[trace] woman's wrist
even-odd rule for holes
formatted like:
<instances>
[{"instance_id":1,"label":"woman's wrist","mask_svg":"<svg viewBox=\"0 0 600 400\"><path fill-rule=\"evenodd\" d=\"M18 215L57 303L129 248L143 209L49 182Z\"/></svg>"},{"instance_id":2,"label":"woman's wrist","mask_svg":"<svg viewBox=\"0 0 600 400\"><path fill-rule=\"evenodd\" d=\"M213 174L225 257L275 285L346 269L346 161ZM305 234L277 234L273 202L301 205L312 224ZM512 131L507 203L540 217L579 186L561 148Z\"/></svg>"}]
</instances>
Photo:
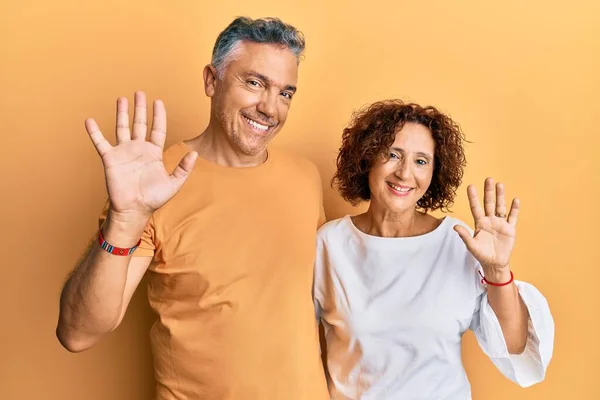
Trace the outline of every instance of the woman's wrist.
<instances>
[{"instance_id":1,"label":"woman's wrist","mask_svg":"<svg viewBox=\"0 0 600 400\"><path fill-rule=\"evenodd\" d=\"M509 266L499 268L489 268L483 267L485 281L489 284L504 284L512 281L513 276L510 270Z\"/></svg>"}]
</instances>

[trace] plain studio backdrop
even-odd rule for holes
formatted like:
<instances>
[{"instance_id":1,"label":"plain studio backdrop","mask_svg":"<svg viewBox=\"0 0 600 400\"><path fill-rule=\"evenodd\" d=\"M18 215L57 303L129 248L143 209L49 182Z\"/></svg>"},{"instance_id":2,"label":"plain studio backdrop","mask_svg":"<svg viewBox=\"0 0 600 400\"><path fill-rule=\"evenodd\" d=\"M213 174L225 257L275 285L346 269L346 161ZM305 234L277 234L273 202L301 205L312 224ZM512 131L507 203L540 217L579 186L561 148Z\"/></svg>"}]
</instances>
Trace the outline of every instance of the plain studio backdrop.
<instances>
[{"instance_id":1,"label":"plain studio backdrop","mask_svg":"<svg viewBox=\"0 0 600 400\"><path fill-rule=\"evenodd\" d=\"M132 97L135 90L146 90L150 102L160 97L168 110L168 144L199 134L207 123L209 104L202 87L202 68L208 63L216 36L235 16L277 16L303 30L307 40L306 56L300 67L299 88L286 126L274 143L312 159L321 171L328 220L364 210L365 205L352 209L329 186L342 131L354 110L373 101L395 97L437 106L457 120L472 143L467 146L468 166L452 214L472 225L466 194L466 184L475 183L480 193L486 175L505 182L508 196L522 199L517 244L512 263L516 278L534 283L548 299L556 322L555 352L545 382L523 390L503 377L479 349L471 332L465 337L464 358L475 400L528 399L600 399L599 296L598 225L599 175L600 3L596 0L505 2L457 1L257 1L51 1L3 0L0 5L0 192L0 243L2 250L0 289L0 399L148 400L153 392L152 359L147 335L154 318L146 304L144 284L139 287L121 328L86 353L72 354L61 348L54 334L61 286L97 229L97 218L106 195L102 165L84 129L84 118L95 117L112 143L116 97Z\"/></svg>"}]
</instances>

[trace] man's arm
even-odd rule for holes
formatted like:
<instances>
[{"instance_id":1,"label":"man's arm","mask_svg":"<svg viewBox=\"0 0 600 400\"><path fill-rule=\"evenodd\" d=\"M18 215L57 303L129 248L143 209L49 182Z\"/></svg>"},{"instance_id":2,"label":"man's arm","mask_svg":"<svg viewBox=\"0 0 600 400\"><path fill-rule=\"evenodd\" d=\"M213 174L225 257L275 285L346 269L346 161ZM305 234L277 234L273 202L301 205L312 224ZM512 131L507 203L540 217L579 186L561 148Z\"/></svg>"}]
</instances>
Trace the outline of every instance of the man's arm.
<instances>
[{"instance_id":1,"label":"man's arm","mask_svg":"<svg viewBox=\"0 0 600 400\"><path fill-rule=\"evenodd\" d=\"M113 255L101 248L97 240L93 241L87 252L68 279L61 294L60 311L56 332L59 341L70 352L80 352L88 349L101 340L103 336L115 329L121 322L134 292L151 262L152 257L138 257ZM138 222L115 221L109 213L102 232L105 240L115 246L128 248L134 246L141 236L145 225Z\"/></svg>"},{"instance_id":2,"label":"man's arm","mask_svg":"<svg viewBox=\"0 0 600 400\"><path fill-rule=\"evenodd\" d=\"M110 206L102 229L104 238L110 245L122 248L131 248L139 241L150 218L180 190L192 171L198 155L195 151L187 153L171 173L166 170L163 159L167 122L166 109L161 101L154 101L152 127L148 141L147 107L145 93L136 91L133 126L130 130L128 100L122 97L117 100L116 134L117 143L114 147L106 139L95 121L91 118L86 120L85 125L90 138L102 160ZM102 336L116 328L122 319L132 295L151 262L151 258L114 255L106 251L96 242L90 246L89 250L67 281L61 295L60 311L56 333L59 340L64 347L73 352L85 351L99 341Z\"/></svg>"}]
</instances>

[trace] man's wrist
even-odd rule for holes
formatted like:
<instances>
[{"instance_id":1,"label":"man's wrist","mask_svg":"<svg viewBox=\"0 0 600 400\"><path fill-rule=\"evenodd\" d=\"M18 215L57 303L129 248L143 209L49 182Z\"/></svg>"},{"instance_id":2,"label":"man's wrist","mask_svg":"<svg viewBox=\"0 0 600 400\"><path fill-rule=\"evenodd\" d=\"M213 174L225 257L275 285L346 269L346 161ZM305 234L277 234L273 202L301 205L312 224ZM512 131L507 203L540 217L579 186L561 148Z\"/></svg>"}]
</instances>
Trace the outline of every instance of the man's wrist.
<instances>
[{"instance_id":1,"label":"man's wrist","mask_svg":"<svg viewBox=\"0 0 600 400\"><path fill-rule=\"evenodd\" d=\"M138 244L150 217L127 215L125 216L109 210L107 217L101 229L101 233L104 240L112 246L123 248L132 248Z\"/></svg>"}]
</instances>

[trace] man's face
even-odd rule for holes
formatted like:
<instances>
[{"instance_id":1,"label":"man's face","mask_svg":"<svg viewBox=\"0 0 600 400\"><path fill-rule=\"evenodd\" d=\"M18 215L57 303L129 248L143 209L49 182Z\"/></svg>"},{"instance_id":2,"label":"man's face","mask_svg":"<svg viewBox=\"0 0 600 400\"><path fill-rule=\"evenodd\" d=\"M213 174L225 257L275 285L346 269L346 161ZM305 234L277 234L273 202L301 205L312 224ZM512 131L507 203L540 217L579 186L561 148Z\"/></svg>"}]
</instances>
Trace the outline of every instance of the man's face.
<instances>
[{"instance_id":1,"label":"man's face","mask_svg":"<svg viewBox=\"0 0 600 400\"><path fill-rule=\"evenodd\" d=\"M211 97L212 113L229 140L241 153L252 156L261 154L284 125L296 88L298 72L297 58L289 49L268 44L260 44L249 42L241 42L233 53L233 57L226 65L221 78L215 75L214 70L204 70L206 94Z\"/></svg>"}]
</instances>

